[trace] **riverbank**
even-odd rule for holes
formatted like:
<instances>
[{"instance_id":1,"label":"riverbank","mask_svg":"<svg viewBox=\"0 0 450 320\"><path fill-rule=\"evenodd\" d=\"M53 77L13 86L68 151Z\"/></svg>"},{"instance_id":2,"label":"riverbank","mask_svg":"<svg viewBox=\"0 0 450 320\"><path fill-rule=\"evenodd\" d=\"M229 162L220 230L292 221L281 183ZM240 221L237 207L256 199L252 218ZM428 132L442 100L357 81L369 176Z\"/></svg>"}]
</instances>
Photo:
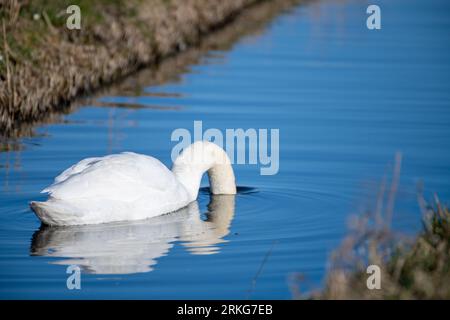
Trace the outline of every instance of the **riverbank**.
<instances>
[{"instance_id":1,"label":"riverbank","mask_svg":"<svg viewBox=\"0 0 450 320\"><path fill-rule=\"evenodd\" d=\"M3 4L0 15L2 19L0 73L0 132L4 135L10 134L18 123L38 121L52 113L63 110L65 106L79 96L90 92L126 76L143 67L154 65L164 59L199 43L204 36L232 21L244 10L266 0L231 0L227 1L209 0L169 1L165 0L99 1L61 1L49 2L41 0L31 2L11 0ZM66 26L67 15L66 8L71 4L78 4L81 10L81 30L69 30ZM296 0L272 0L272 2L294 3Z\"/></svg>"},{"instance_id":2,"label":"riverbank","mask_svg":"<svg viewBox=\"0 0 450 320\"><path fill-rule=\"evenodd\" d=\"M442 206L437 198L434 205L423 205L423 229L415 239L402 239L388 229L371 225L365 217L359 220L358 230L345 239L342 246L335 253L331 268L326 280L324 290L313 294L310 298L319 299L434 299L450 299L450 289L448 285L450 281L450 214L449 207Z\"/></svg>"},{"instance_id":3,"label":"riverbank","mask_svg":"<svg viewBox=\"0 0 450 320\"><path fill-rule=\"evenodd\" d=\"M383 182L380 188L375 207L353 219L350 231L339 248L332 253L328 272L326 276L323 289L314 291L306 295L302 294L297 285L302 283L302 276L299 277L292 287L294 298L305 299L337 300L360 299L380 299L384 300L395 299L450 299L450 289L448 285L450 281L450 208L442 203L435 193L432 203L426 202L420 192L418 198L418 202L422 215L422 230L414 237L408 237L392 229L392 222L394 218L394 205L400 177L401 156L397 153L394 174L388 190Z\"/></svg>"}]
</instances>

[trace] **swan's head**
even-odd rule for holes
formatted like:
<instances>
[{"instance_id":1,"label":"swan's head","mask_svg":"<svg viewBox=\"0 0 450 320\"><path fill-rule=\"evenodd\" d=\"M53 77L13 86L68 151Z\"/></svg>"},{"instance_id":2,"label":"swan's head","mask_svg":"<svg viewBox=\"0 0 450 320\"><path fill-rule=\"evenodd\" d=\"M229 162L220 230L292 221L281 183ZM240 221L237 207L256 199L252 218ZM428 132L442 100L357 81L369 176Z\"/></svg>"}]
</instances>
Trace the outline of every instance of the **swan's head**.
<instances>
[{"instance_id":1,"label":"swan's head","mask_svg":"<svg viewBox=\"0 0 450 320\"><path fill-rule=\"evenodd\" d=\"M205 141L197 141L182 151L173 164L172 171L188 192L192 201L197 198L198 192L203 174L207 172L209 179L211 192L214 194L236 194L236 189L235 178L229 157L223 149L213 143Z\"/></svg>"}]
</instances>

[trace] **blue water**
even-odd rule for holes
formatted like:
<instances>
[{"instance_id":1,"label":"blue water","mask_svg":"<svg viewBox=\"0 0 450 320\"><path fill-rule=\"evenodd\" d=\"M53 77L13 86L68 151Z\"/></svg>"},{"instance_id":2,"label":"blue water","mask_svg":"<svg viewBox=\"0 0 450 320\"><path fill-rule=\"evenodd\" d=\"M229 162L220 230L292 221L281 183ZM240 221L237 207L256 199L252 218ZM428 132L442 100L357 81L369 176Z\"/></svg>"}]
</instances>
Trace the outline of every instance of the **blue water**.
<instances>
[{"instance_id":1,"label":"blue water","mask_svg":"<svg viewBox=\"0 0 450 320\"><path fill-rule=\"evenodd\" d=\"M394 227L412 235L420 229L420 213L416 198L417 185L423 181L426 198L436 192L444 203L450 199L450 28L448 1L372 1L382 8L382 30L371 31L366 28L367 4L363 1L329 1L303 4L280 16L261 33L243 38L229 50L210 52L178 78L161 84L146 86L143 94L133 96L124 91L107 94L63 117L63 121L36 128L36 136L19 138L20 149L0 153L0 298L7 298L269 298L290 299L291 274L299 272L305 276L303 287L315 288L322 284L329 255L346 233L349 216L372 207L382 179L391 179L394 156L399 151L402 156L400 185L395 210ZM204 128L280 129L280 152L279 173L271 176L260 175L260 165L234 165L240 192L233 198L211 198L205 188L200 193L198 202L179 212L140 222L66 228L44 228L28 207L28 201L45 199L40 193L63 169L84 158L128 150L152 155L170 167L170 153L176 142L170 141L171 133L178 128L193 130L194 120L201 120ZM73 263L81 267L81 290L68 290L66 268ZM122 103L142 104L142 108L123 108ZM112 106L98 106L108 101Z\"/></svg>"}]
</instances>

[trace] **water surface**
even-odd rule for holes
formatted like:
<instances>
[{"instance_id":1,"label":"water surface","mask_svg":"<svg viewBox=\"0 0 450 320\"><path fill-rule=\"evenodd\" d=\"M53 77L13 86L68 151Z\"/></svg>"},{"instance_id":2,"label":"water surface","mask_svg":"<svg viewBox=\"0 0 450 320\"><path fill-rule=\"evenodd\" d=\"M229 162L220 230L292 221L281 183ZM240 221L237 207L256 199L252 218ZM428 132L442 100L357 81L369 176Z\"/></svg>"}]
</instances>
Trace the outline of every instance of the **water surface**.
<instances>
[{"instance_id":1,"label":"water surface","mask_svg":"<svg viewBox=\"0 0 450 320\"><path fill-rule=\"evenodd\" d=\"M396 206L395 227L410 234L420 229L420 214L416 199L416 185L423 180L427 197L436 191L443 201L450 199L450 23L447 16L450 7L447 1L376 1L382 7L382 30L370 32L366 27L366 3L356 1L320 1L304 4L280 16L260 34L243 38L228 50L212 50L178 77L158 85L144 73L136 77L145 88L134 93L121 87L63 117L63 121L39 127L35 136L19 139L19 147L0 153L0 298L290 298L289 275L295 272L304 273L307 286L319 286L326 270L328 256L345 234L349 216L366 208L375 200L378 187L384 176L389 177L395 153L402 153L402 172ZM261 176L259 165L236 165L235 170L240 191L235 197L211 197L205 188L200 192L198 201L178 212L141 222L62 228L43 228L28 207L28 201L45 199L39 192L64 169L83 158L128 150L153 155L170 167L171 133L177 128L193 129L194 120L202 120L204 128L280 129L280 171L274 176ZM66 267L77 263L82 269L82 290L66 289Z\"/></svg>"}]
</instances>

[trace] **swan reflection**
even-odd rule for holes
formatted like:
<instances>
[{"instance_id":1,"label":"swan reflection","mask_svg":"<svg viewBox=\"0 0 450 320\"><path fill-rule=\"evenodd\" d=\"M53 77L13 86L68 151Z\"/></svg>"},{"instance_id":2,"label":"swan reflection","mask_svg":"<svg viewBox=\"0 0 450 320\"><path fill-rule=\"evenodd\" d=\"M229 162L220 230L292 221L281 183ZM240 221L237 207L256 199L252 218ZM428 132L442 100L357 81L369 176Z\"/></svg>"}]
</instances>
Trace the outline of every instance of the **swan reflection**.
<instances>
[{"instance_id":1,"label":"swan reflection","mask_svg":"<svg viewBox=\"0 0 450 320\"><path fill-rule=\"evenodd\" d=\"M159 257L167 255L177 239L192 254L218 254L220 247L216 245L227 241L222 238L227 235L234 215L235 201L235 195L212 195L206 215L206 220L202 220L198 204L196 201L181 209L172 213L141 221L65 227L48 227L43 225L33 236L30 252L32 255L52 257L60 257L65 259L51 263L63 265L77 264L86 272L96 274L126 274L148 272L152 271L156 264Z\"/></svg>"}]
</instances>

